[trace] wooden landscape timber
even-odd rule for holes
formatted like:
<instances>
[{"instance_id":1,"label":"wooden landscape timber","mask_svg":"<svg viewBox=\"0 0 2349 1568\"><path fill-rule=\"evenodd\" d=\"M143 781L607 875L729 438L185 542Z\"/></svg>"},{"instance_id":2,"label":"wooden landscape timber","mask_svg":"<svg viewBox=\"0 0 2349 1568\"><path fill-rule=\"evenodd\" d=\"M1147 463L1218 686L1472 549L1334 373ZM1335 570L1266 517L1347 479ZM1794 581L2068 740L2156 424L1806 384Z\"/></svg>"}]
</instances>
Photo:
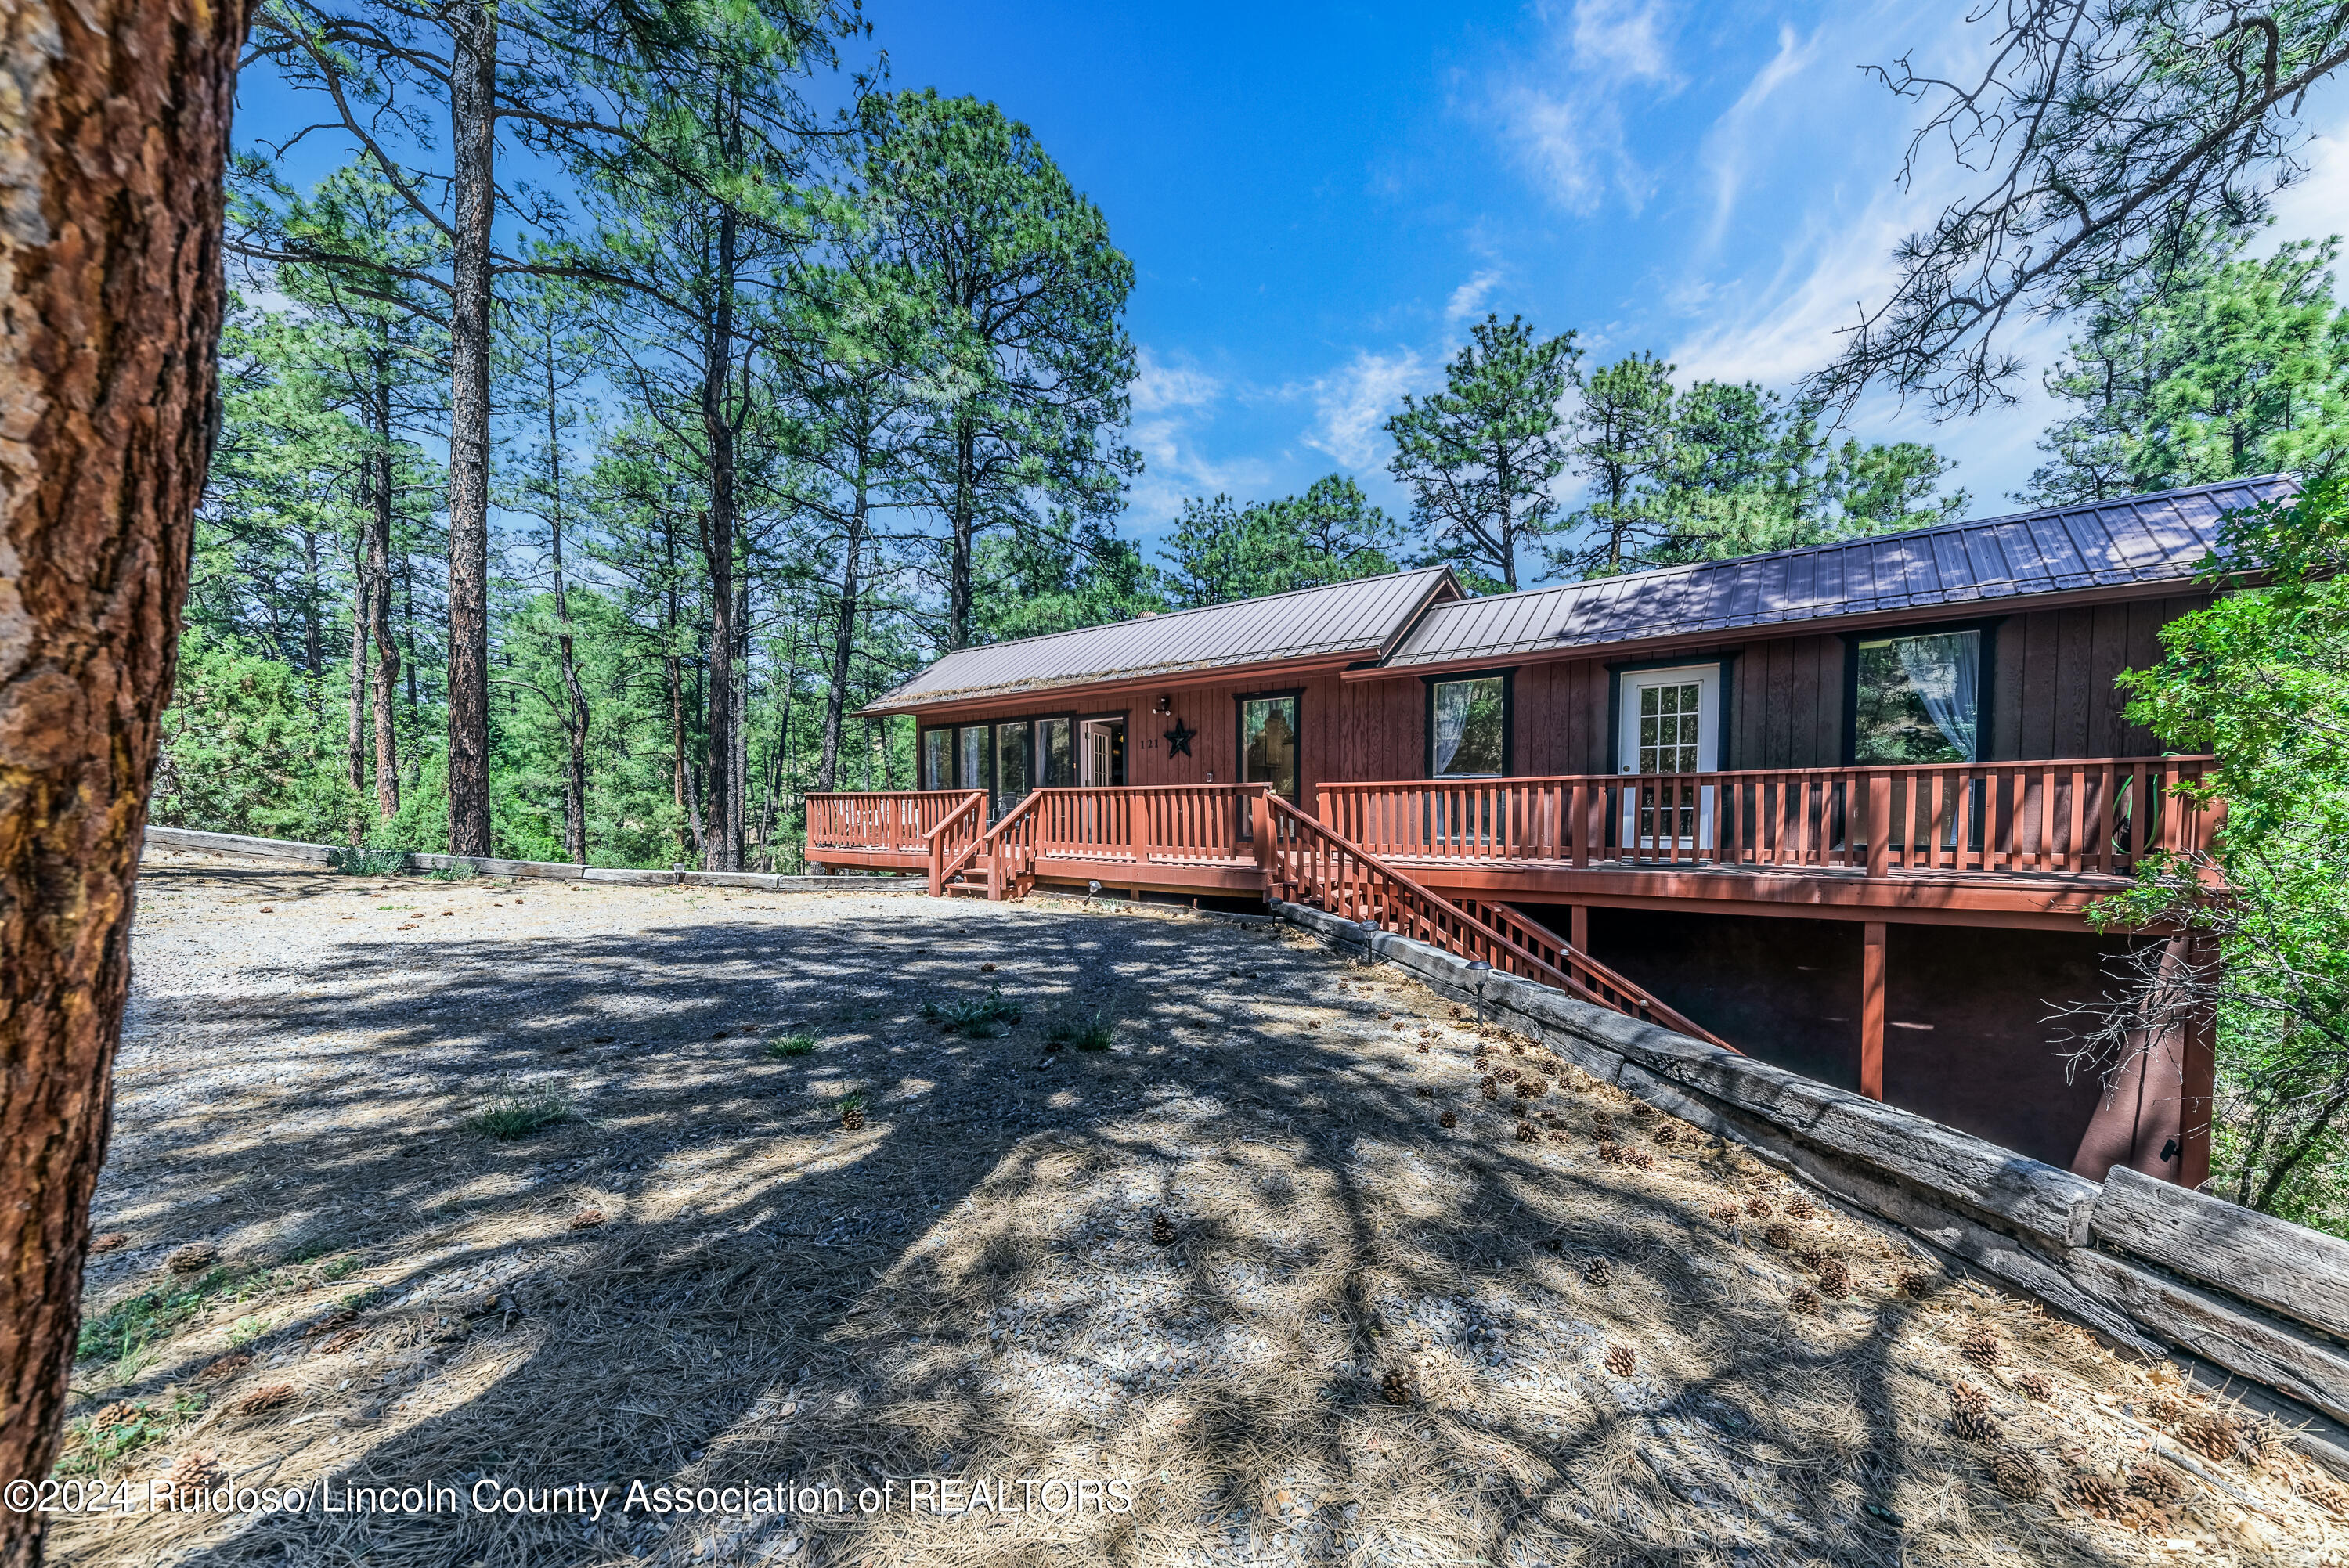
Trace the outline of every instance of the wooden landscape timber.
<instances>
[{"instance_id":1,"label":"wooden landscape timber","mask_svg":"<svg viewBox=\"0 0 2349 1568\"><path fill-rule=\"evenodd\" d=\"M1279 904L1280 916L1341 950L1393 965L1512 1028L1523 1030L1594 1076L1720 1137L1744 1144L1839 1201L1896 1223L1940 1254L2033 1296L2118 1345L2145 1355L2176 1350L2200 1377L2246 1379L2271 1398L2304 1453L2349 1476L2349 1315L2343 1315L2349 1246L2319 1233L2118 1166L2097 1183L1857 1094L1836 1088L1512 975L1472 969L1466 960L1403 935L1376 931L1304 904Z\"/></svg>"}]
</instances>

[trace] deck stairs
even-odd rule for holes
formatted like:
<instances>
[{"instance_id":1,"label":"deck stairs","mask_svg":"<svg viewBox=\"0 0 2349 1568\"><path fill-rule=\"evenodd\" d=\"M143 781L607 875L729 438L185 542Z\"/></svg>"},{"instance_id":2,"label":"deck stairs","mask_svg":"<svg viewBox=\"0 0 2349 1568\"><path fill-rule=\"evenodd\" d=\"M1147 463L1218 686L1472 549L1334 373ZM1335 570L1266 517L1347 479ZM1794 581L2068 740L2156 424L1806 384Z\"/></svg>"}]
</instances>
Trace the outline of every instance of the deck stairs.
<instances>
[{"instance_id":1,"label":"deck stairs","mask_svg":"<svg viewBox=\"0 0 2349 1568\"><path fill-rule=\"evenodd\" d=\"M1734 1050L1728 1043L1505 903L1448 900L1268 790L1252 801L1252 844L1266 898L1312 904L1334 914L1415 938L1475 962L1561 990L1576 997ZM936 896L1018 900L1031 890L1038 877L1038 792L1032 792L991 826L986 824L982 797L974 795L928 833L929 891Z\"/></svg>"}]
</instances>

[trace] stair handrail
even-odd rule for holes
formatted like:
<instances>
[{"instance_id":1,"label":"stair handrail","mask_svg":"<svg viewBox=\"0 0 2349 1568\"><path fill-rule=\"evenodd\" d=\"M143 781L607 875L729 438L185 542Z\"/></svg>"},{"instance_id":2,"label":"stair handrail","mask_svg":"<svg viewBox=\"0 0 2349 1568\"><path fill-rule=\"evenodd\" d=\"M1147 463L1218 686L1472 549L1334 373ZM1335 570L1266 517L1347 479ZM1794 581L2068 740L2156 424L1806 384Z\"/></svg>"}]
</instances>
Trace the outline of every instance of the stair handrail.
<instances>
[{"instance_id":1,"label":"stair handrail","mask_svg":"<svg viewBox=\"0 0 2349 1568\"><path fill-rule=\"evenodd\" d=\"M985 841L982 833L973 832L957 851L951 862L947 860L947 834L973 812L982 808L986 798L985 791L971 791L961 804L954 809L925 835L926 858L928 865L928 891L931 896L943 896L946 881L959 873L976 855Z\"/></svg>"},{"instance_id":2,"label":"stair handrail","mask_svg":"<svg viewBox=\"0 0 2349 1568\"><path fill-rule=\"evenodd\" d=\"M988 898L992 901L1022 896L1034 881L1035 847L1032 821L1043 798L1041 789L1030 790L1021 801L988 830L983 841L991 872ZM1015 869L1006 863L1006 845L1015 845L1026 848L1025 863L1016 869L1021 883L1017 892L1007 895L1009 874ZM1021 826L1021 835L1015 841L1010 830Z\"/></svg>"},{"instance_id":3,"label":"stair handrail","mask_svg":"<svg viewBox=\"0 0 2349 1568\"><path fill-rule=\"evenodd\" d=\"M1734 1047L1557 935L1507 905L1464 899L1458 906L1508 934L1540 956L1553 950L1557 955L1553 964L1574 974L1607 1005L1617 1010L1735 1052Z\"/></svg>"},{"instance_id":4,"label":"stair handrail","mask_svg":"<svg viewBox=\"0 0 2349 1568\"><path fill-rule=\"evenodd\" d=\"M1459 955L1491 963L1495 968L1544 984L1594 1005L1680 1030L1686 1021L1635 985L1610 974L1612 985L1632 1006L1612 999L1366 851L1278 795L1268 791L1262 796L1257 825L1257 854L1267 874L1268 889L1304 884L1305 868L1299 850L1285 846L1273 824L1283 818L1293 830L1292 841L1318 840L1405 895L1404 911L1419 930L1402 929L1401 934L1420 936ZM1391 900L1353 905L1367 909L1381 929L1388 929L1394 912ZM1345 894L1331 888L1326 878L1316 892L1331 913L1349 913L1330 903L1347 904ZM1289 856L1299 857L1293 878L1280 862ZM1734 1051L1711 1034L1699 1030L1696 1037ZM1658 1013L1669 1014L1676 1022L1666 1022Z\"/></svg>"}]
</instances>

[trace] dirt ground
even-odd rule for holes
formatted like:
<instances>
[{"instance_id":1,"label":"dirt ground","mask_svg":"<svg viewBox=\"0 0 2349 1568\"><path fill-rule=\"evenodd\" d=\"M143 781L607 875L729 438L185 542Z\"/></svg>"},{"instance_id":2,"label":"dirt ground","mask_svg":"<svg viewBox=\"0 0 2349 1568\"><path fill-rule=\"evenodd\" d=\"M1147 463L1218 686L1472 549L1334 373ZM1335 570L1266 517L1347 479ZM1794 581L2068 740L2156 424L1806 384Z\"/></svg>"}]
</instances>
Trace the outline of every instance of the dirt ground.
<instances>
[{"instance_id":1,"label":"dirt ground","mask_svg":"<svg viewBox=\"0 0 2349 1568\"><path fill-rule=\"evenodd\" d=\"M59 1478L137 1484L54 1524L54 1560L84 1564L1061 1563L2349 1563L2349 1495L2251 1422L2036 1310L1937 1269L1899 1237L1470 1018L1390 970L1355 967L1300 938L1163 908L347 878L173 852L146 867L112 1150L98 1196L74 1431ZM936 1014L999 991L1019 1021L950 1029ZM501 1140L474 1118L533 1109L570 1119ZM300 1508L239 1512L235 1489L293 1489Z\"/></svg>"}]
</instances>

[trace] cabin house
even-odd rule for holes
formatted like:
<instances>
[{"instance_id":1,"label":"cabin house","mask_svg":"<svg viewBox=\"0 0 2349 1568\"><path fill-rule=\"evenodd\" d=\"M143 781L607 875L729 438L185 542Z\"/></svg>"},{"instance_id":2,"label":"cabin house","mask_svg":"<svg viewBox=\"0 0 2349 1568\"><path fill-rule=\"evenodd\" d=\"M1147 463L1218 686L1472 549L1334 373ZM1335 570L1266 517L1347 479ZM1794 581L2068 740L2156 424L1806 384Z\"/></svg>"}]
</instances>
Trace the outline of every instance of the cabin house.
<instances>
[{"instance_id":1,"label":"cabin house","mask_svg":"<svg viewBox=\"0 0 2349 1568\"><path fill-rule=\"evenodd\" d=\"M2095 1176L2119 1162L2192 1185L2208 1174L2209 1019L2150 1043L2142 1067L2108 1087L2059 1055L2062 1008L2108 991L2115 961L2148 944L2192 960L2178 933L2097 931L2086 913L2154 851L2203 848L2223 809L2178 798L2209 759L2172 754L2127 719L2116 676L2158 660L2160 627L2209 600L2197 575L2226 511L2291 493L2288 480L2262 478L1506 594L1470 598L1444 568L1421 570L950 653L864 711L916 719L920 789L811 797L809 861L926 874L933 892L1015 898L1039 883L1194 897L1281 898L1375 922Z\"/></svg>"}]
</instances>

